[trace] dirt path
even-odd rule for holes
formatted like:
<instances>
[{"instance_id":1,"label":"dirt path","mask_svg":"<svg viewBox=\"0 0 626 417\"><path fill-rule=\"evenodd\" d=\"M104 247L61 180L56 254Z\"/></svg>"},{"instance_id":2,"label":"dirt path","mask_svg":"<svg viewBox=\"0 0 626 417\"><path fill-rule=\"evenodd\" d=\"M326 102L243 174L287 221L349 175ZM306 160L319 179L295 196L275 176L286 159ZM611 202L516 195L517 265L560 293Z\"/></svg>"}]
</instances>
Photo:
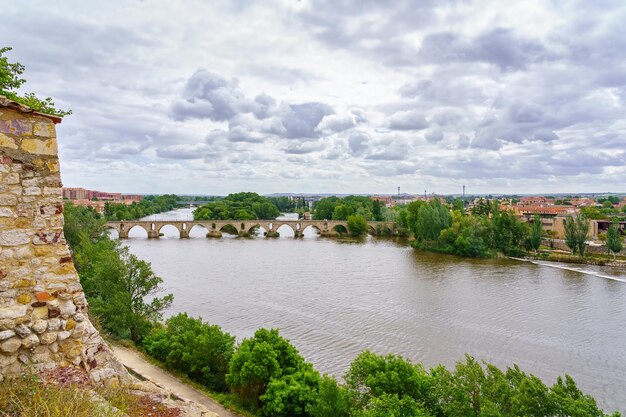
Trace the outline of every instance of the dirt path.
<instances>
[{"instance_id":1,"label":"dirt path","mask_svg":"<svg viewBox=\"0 0 626 417\"><path fill-rule=\"evenodd\" d=\"M180 397L203 405L211 411L217 413L219 417L240 417L240 416L226 409L215 401L196 389L186 384L170 374L155 366L146 361L140 354L130 349L119 346L113 345L112 348L115 354L125 366L140 375L163 386Z\"/></svg>"}]
</instances>

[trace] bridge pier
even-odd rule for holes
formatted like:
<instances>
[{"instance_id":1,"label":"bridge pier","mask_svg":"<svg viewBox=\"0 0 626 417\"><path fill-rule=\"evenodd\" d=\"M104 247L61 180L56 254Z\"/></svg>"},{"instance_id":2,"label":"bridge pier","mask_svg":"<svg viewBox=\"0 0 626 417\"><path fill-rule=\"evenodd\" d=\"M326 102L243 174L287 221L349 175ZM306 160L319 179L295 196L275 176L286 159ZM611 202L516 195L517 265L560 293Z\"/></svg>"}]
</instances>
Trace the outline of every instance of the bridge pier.
<instances>
[{"instance_id":1,"label":"bridge pier","mask_svg":"<svg viewBox=\"0 0 626 417\"><path fill-rule=\"evenodd\" d=\"M118 234L119 239L128 239L129 237L128 231L126 230L120 230Z\"/></svg>"},{"instance_id":2,"label":"bridge pier","mask_svg":"<svg viewBox=\"0 0 626 417\"><path fill-rule=\"evenodd\" d=\"M266 237L269 238L276 238L280 237L280 233L276 231L274 231L270 230L266 232Z\"/></svg>"},{"instance_id":3,"label":"bridge pier","mask_svg":"<svg viewBox=\"0 0 626 417\"><path fill-rule=\"evenodd\" d=\"M180 238L182 239L189 238L189 231L184 229L181 229L180 232Z\"/></svg>"},{"instance_id":4,"label":"bridge pier","mask_svg":"<svg viewBox=\"0 0 626 417\"><path fill-rule=\"evenodd\" d=\"M155 239L159 238L159 231L157 230L152 230L148 231L148 238L151 239Z\"/></svg>"},{"instance_id":5,"label":"bridge pier","mask_svg":"<svg viewBox=\"0 0 626 417\"><path fill-rule=\"evenodd\" d=\"M295 230L294 233L294 238L302 238L303 236L303 231L301 230Z\"/></svg>"},{"instance_id":6,"label":"bridge pier","mask_svg":"<svg viewBox=\"0 0 626 417\"><path fill-rule=\"evenodd\" d=\"M210 230L206 235L207 238L220 238L222 237L222 233L218 230Z\"/></svg>"}]
</instances>

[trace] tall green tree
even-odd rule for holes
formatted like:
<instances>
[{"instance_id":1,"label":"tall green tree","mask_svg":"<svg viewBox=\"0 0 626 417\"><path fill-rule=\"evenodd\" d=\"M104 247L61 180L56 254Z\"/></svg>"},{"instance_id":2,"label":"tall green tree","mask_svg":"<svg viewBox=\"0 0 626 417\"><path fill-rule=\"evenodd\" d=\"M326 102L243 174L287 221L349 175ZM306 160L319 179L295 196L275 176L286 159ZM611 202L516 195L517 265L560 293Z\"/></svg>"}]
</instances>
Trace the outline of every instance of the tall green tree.
<instances>
[{"instance_id":1,"label":"tall green tree","mask_svg":"<svg viewBox=\"0 0 626 417\"><path fill-rule=\"evenodd\" d=\"M576 217L569 216L565 222L565 244L572 250L572 254L578 253L580 257L584 257L586 249L586 242L589 236L588 232L590 221L583 213L579 213Z\"/></svg>"},{"instance_id":2,"label":"tall green tree","mask_svg":"<svg viewBox=\"0 0 626 417\"><path fill-rule=\"evenodd\" d=\"M278 330L258 329L252 337L243 341L234 354L229 364L229 372L226 376L227 383L242 399L257 407L261 405L260 397L266 392L267 387L271 380L295 373L300 367L304 361L294 346L280 336Z\"/></svg>"},{"instance_id":3,"label":"tall green tree","mask_svg":"<svg viewBox=\"0 0 626 417\"><path fill-rule=\"evenodd\" d=\"M578 250L578 244L577 235L578 235L576 222L574 221L573 217L569 216L565 219L564 228L564 234L565 242L572 252L572 256L576 254Z\"/></svg>"},{"instance_id":4,"label":"tall green tree","mask_svg":"<svg viewBox=\"0 0 626 417\"><path fill-rule=\"evenodd\" d=\"M586 250L586 242L589 237L589 226L590 222L588 218L583 214L579 214L575 219L577 233L576 238L578 252L581 257L584 257Z\"/></svg>"},{"instance_id":5,"label":"tall green tree","mask_svg":"<svg viewBox=\"0 0 626 417\"><path fill-rule=\"evenodd\" d=\"M529 244L530 248L534 250L536 256L537 251L540 246L543 233L543 229L541 219L538 215L534 215L533 222L531 228L531 232L529 238Z\"/></svg>"},{"instance_id":6,"label":"tall green tree","mask_svg":"<svg viewBox=\"0 0 626 417\"><path fill-rule=\"evenodd\" d=\"M616 223L613 223L609 228L607 232L606 239L606 243L608 251L613 252L613 260L615 260L617 253L621 251L623 247L622 243L622 239Z\"/></svg>"},{"instance_id":7,"label":"tall green tree","mask_svg":"<svg viewBox=\"0 0 626 417\"><path fill-rule=\"evenodd\" d=\"M149 263L138 258L126 247L122 247L113 252L106 253L96 262L92 284L97 295L91 300L92 313L101 318L103 327L113 334L119 337L129 338L135 342L139 342L150 330L154 324L162 318L163 311L171 306L174 297L170 294L160 297L155 297L161 290L160 286L162 279L154 274Z\"/></svg>"}]
</instances>

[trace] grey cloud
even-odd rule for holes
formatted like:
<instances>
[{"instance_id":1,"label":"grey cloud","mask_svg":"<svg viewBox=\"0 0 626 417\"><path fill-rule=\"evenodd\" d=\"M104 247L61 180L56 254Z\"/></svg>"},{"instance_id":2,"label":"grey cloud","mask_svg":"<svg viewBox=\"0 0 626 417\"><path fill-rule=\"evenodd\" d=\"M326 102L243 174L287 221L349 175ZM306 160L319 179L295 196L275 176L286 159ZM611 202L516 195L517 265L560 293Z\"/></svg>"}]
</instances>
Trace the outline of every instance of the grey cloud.
<instances>
[{"instance_id":1,"label":"grey cloud","mask_svg":"<svg viewBox=\"0 0 626 417\"><path fill-rule=\"evenodd\" d=\"M189 78L185 86L183 94L183 99L174 103L171 113L175 120L184 120L190 118L208 118L214 121L225 121L230 119L237 115L239 111L239 102L244 98L242 94L238 89L238 84L236 80L227 80L204 69L199 69Z\"/></svg>"},{"instance_id":2,"label":"grey cloud","mask_svg":"<svg viewBox=\"0 0 626 417\"><path fill-rule=\"evenodd\" d=\"M193 145L175 145L167 147L161 148L157 148L156 151L157 155L162 158L175 159L181 159L185 160L194 159L202 159L205 155L206 147L202 144L197 144Z\"/></svg>"},{"instance_id":3,"label":"grey cloud","mask_svg":"<svg viewBox=\"0 0 626 417\"><path fill-rule=\"evenodd\" d=\"M439 130L430 130L426 132L424 136L427 141L433 143L440 142L443 138L443 133Z\"/></svg>"},{"instance_id":4,"label":"grey cloud","mask_svg":"<svg viewBox=\"0 0 626 417\"><path fill-rule=\"evenodd\" d=\"M368 134L364 132L360 132L356 131L358 132L353 132L349 135L348 140L348 144L351 155L360 155L364 153L368 149L369 145L370 138Z\"/></svg>"},{"instance_id":5,"label":"grey cloud","mask_svg":"<svg viewBox=\"0 0 626 417\"><path fill-rule=\"evenodd\" d=\"M326 104L311 102L312 103L294 104L289 106L289 111L281 117L281 123L285 129L287 138L316 138L318 136L315 130L324 117L333 113L332 108Z\"/></svg>"},{"instance_id":6,"label":"grey cloud","mask_svg":"<svg viewBox=\"0 0 626 417\"><path fill-rule=\"evenodd\" d=\"M401 111L397 112L390 117L388 121L388 125L391 129L400 130L419 130L424 129L428 127L428 123L422 113L413 109L408 111Z\"/></svg>"},{"instance_id":7,"label":"grey cloud","mask_svg":"<svg viewBox=\"0 0 626 417\"><path fill-rule=\"evenodd\" d=\"M241 126L231 126L229 129L228 135L227 137L229 141L234 142L259 143L263 142L263 138L257 134L256 134Z\"/></svg>"},{"instance_id":8,"label":"grey cloud","mask_svg":"<svg viewBox=\"0 0 626 417\"><path fill-rule=\"evenodd\" d=\"M427 89L432 85L432 80L419 80L414 82L403 85L398 91L401 96L406 97L415 97L419 95Z\"/></svg>"},{"instance_id":9,"label":"grey cloud","mask_svg":"<svg viewBox=\"0 0 626 417\"><path fill-rule=\"evenodd\" d=\"M254 102L256 105L253 110L254 116L258 119L265 119L271 116L273 110L276 106L276 100L270 96L266 94L260 94L255 97Z\"/></svg>"},{"instance_id":10,"label":"grey cloud","mask_svg":"<svg viewBox=\"0 0 626 417\"><path fill-rule=\"evenodd\" d=\"M323 144L313 142L295 143L291 142L293 143L289 143L287 147L283 148L283 150L286 154L297 155L302 155L317 152L323 149Z\"/></svg>"},{"instance_id":11,"label":"grey cloud","mask_svg":"<svg viewBox=\"0 0 626 417\"><path fill-rule=\"evenodd\" d=\"M356 125L355 116L352 114L346 115L342 115L332 114L324 117L318 126L318 130L322 131L326 130L332 132L341 132L350 129Z\"/></svg>"},{"instance_id":12,"label":"grey cloud","mask_svg":"<svg viewBox=\"0 0 626 417\"><path fill-rule=\"evenodd\" d=\"M514 36L511 30L502 28L496 28L473 39L464 39L459 34L452 32L439 32L430 34L425 37L418 53L418 58L425 62L442 64L452 62L484 62L496 65L501 71L514 70L521 70L525 68L531 63L548 58L542 45L532 40Z\"/></svg>"}]
</instances>

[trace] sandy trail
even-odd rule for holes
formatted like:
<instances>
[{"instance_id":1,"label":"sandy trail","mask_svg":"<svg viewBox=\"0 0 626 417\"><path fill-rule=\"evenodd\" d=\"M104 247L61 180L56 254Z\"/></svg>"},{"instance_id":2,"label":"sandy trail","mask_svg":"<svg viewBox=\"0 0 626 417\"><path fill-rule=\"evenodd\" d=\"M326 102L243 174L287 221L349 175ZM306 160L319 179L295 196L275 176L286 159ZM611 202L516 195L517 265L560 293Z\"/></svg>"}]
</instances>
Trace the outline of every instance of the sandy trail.
<instances>
[{"instance_id":1,"label":"sandy trail","mask_svg":"<svg viewBox=\"0 0 626 417\"><path fill-rule=\"evenodd\" d=\"M148 379L157 383L182 398L201 404L211 411L218 414L219 417L240 417L240 416L226 409L214 400L208 397L200 391L186 384L179 379L146 361L139 353L127 348L121 346L113 345L112 348L115 354L125 366L140 375Z\"/></svg>"}]
</instances>

